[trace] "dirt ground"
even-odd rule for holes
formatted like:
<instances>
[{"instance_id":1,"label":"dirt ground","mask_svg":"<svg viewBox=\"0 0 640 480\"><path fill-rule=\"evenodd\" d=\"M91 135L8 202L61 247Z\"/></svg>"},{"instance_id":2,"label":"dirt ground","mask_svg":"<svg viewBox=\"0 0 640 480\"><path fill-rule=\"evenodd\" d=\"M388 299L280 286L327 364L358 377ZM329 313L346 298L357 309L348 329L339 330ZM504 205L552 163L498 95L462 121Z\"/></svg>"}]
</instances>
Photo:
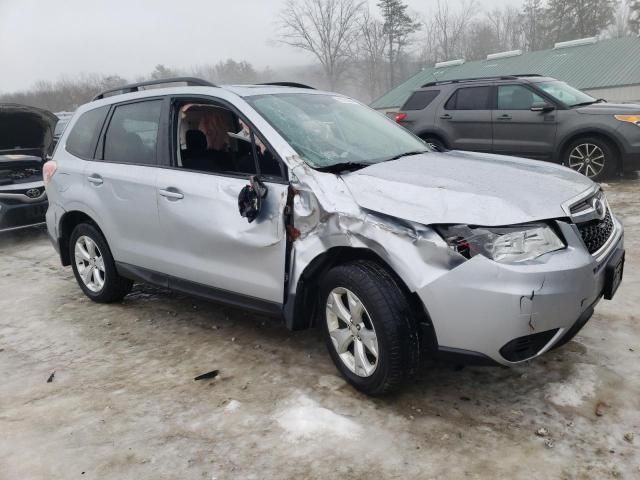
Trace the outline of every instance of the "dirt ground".
<instances>
[{"instance_id":1,"label":"dirt ground","mask_svg":"<svg viewBox=\"0 0 640 480\"><path fill-rule=\"evenodd\" d=\"M382 399L370 399L354 391L336 373L317 330L291 334L277 321L141 285L119 305L96 305L82 295L69 268L63 268L42 230L0 236L0 480L58 479L270 479L391 478L414 479L573 479L640 478L640 293L640 180L627 180L606 185L611 204L626 226L627 263L625 280L613 302L601 302L593 319L573 342L529 364L512 369L427 364L417 379L401 393ZM194 381L195 376L216 369L221 373L213 380Z\"/></svg>"}]
</instances>

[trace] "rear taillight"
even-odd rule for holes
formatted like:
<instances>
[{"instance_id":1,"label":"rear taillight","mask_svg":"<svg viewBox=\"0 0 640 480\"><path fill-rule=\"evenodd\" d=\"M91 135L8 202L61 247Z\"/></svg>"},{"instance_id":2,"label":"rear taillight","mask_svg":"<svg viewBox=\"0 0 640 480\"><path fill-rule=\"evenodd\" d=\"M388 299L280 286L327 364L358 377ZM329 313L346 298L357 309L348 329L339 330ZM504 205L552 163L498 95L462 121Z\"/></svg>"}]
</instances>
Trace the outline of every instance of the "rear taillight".
<instances>
[{"instance_id":1,"label":"rear taillight","mask_svg":"<svg viewBox=\"0 0 640 480\"><path fill-rule=\"evenodd\" d=\"M400 112L395 115L395 120L398 124L399 123L403 121L407 118L407 114L405 113Z\"/></svg>"},{"instance_id":2,"label":"rear taillight","mask_svg":"<svg viewBox=\"0 0 640 480\"><path fill-rule=\"evenodd\" d=\"M56 172L57 168L57 164L55 161L51 160L45 163L43 167L43 179L45 187L46 187Z\"/></svg>"}]
</instances>

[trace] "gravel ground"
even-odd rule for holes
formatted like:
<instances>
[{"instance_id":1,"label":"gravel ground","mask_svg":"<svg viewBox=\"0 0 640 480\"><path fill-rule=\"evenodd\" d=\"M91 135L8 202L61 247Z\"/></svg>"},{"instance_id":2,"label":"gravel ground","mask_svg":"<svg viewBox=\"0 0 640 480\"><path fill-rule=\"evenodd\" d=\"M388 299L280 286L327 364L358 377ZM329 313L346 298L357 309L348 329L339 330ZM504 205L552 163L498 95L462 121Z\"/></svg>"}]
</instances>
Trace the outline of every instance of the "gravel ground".
<instances>
[{"instance_id":1,"label":"gravel ground","mask_svg":"<svg viewBox=\"0 0 640 480\"><path fill-rule=\"evenodd\" d=\"M62 268L44 232L32 230L0 237L0 479L230 479L305 479L350 478L573 479L640 478L640 342L638 305L640 281L640 180L627 180L606 186L611 203L626 227L627 264L625 280L613 302L601 302L593 319L571 343L529 364L511 369L428 364L414 382L397 395L373 400L354 391L337 375L317 331L290 333L277 321L141 285L119 305L96 305L82 295L69 268ZM194 381L195 376L218 368L216 379Z\"/></svg>"}]
</instances>

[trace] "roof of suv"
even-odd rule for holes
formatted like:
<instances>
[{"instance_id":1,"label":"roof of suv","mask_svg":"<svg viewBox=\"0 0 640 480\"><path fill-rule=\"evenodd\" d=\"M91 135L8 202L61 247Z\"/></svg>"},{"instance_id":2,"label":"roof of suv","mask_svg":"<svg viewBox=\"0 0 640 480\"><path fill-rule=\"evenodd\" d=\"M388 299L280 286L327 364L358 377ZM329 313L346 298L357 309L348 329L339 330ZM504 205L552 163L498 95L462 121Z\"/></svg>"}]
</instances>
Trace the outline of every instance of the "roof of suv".
<instances>
[{"instance_id":1,"label":"roof of suv","mask_svg":"<svg viewBox=\"0 0 640 480\"><path fill-rule=\"evenodd\" d=\"M303 84L292 82L276 82L260 84L234 85L216 85L205 80L193 77L177 77L171 78L134 83L125 85L104 91L95 96L92 101L111 99L118 96L118 100L132 98L136 98L140 96L149 96L149 92L153 92L150 94L157 94L157 90L172 90L164 93L185 93L192 92L203 89L223 89L234 93L243 97L267 94L282 93L287 91L298 92L304 91L308 93L317 91L311 87ZM170 87L169 84L183 83L187 86L175 87Z\"/></svg>"}]
</instances>

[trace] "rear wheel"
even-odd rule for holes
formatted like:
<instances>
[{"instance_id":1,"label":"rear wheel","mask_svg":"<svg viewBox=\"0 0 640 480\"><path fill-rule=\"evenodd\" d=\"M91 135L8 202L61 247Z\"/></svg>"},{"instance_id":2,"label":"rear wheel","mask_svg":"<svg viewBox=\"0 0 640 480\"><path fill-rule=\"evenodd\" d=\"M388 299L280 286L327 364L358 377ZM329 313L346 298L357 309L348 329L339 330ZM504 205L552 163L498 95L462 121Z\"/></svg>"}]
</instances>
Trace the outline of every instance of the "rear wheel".
<instances>
[{"instance_id":1,"label":"rear wheel","mask_svg":"<svg viewBox=\"0 0 640 480\"><path fill-rule=\"evenodd\" d=\"M595 181L601 181L614 175L617 169L618 161L615 149L608 142L597 137L584 137L573 142L567 147L565 157L565 165Z\"/></svg>"},{"instance_id":2,"label":"rear wheel","mask_svg":"<svg viewBox=\"0 0 640 480\"><path fill-rule=\"evenodd\" d=\"M110 303L119 301L130 292L133 284L131 280L122 277L117 273L116 266L106 241L98 229L92 225L87 223L76 226L71 235L69 246L73 271L79 285L85 294L92 300L99 303Z\"/></svg>"},{"instance_id":3,"label":"rear wheel","mask_svg":"<svg viewBox=\"0 0 640 480\"><path fill-rule=\"evenodd\" d=\"M325 275L321 292L322 305L325 311L323 326L326 344L333 361L342 374L355 388L369 395L379 395L397 388L413 374L419 362L419 344L413 313L405 294L391 275L375 262L360 261L335 267Z\"/></svg>"}]
</instances>

